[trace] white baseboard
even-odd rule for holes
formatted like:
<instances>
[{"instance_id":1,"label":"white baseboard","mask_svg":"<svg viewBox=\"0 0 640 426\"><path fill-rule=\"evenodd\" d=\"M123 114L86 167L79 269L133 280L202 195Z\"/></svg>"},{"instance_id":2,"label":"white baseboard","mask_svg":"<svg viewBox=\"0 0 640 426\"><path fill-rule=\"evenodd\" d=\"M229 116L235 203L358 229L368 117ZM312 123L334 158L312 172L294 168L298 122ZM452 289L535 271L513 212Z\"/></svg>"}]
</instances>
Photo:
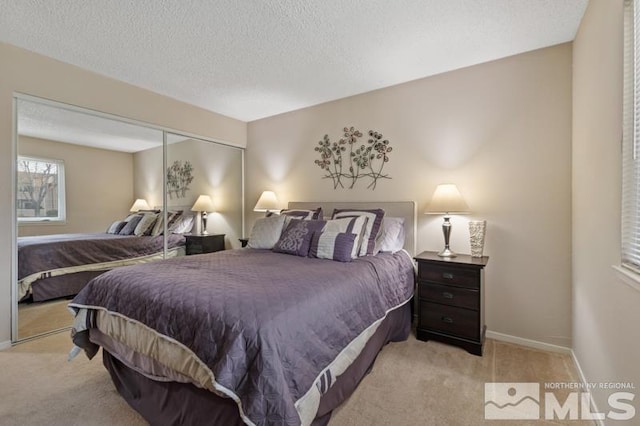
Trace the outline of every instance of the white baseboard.
<instances>
[{"instance_id":1,"label":"white baseboard","mask_svg":"<svg viewBox=\"0 0 640 426\"><path fill-rule=\"evenodd\" d=\"M10 348L12 346L11 341L3 341L5 342L0 342L0 351L3 350Z\"/></svg>"},{"instance_id":2,"label":"white baseboard","mask_svg":"<svg viewBox=\"0 0 640 426\"><path fill-rule=\"evenodd\" d=\"M588 381L587 381L583 371L575 353L572 349L571 351L571 355L575 366L579 376L579 378L583 386L585 386L585 389L588 389L587 385ZM592 393L590 393L591 412L596 413L600 412L597 407ZM593 420L600 426L605 426L604 420L600 419Z\"/></svg>"},{"instance_id":3,"label":"white baseboard","mask_svg":"<svg viewBox=\"0 0 640 426\"><path fill-rule=\"evenodd\" d=\"M573 354L572 348L552 344L529 339L528 339L487 330L486 333L486 337L489 338L500 341L517 344L537 349L568 354Z\"/></svg>"},{"instance_id":4,"label":"white baseboard","mask_svg":"<svg viewBox=\"0 0 640 426\"><path fill-rule=\"evenodd\" d=\"M486 335L487 338L491 338L495 340L507 342L542 350L563 353L571 355L574 364L579 375L579 379L585 388L587 388L587 381L579 362L573 349L566 347L514 336L487 330ZM600 413L591 393L590 397L591 407L591 412L596 413ZM600 426L606 426L603 420L599 419L594 421Z\"/></svg>"}]
</instances>

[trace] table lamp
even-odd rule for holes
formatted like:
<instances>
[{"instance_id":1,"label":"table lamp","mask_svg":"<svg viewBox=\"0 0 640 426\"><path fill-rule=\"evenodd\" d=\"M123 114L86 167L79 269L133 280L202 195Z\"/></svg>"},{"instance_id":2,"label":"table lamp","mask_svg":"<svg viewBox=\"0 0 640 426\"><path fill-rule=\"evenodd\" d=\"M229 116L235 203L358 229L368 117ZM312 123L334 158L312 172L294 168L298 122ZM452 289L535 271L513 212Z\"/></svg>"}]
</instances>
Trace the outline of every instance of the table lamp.
<instances>
[{"instance_id":1,"label":"table lamp","mask_svg":"<svg viewBox=\"0 0 640 426\"><path fill-rule=\"evenodd\" d=\"M263 191L255 206L253 210L256 212L266 212L267 216L270 211L279 210L277 197L273 191Z\"/></svg>"},{"instance_id":2,"label":"table lamp","mask_svg":"<svg viewBox=\"0 0 640 426\"><path fill-rule=\"evenodd\" d=\"M444 221L442 227L444 236L445 248L437 254L442 257L455 257L456 253L450 250L449 244L451 231L450 214L470 214L468 206L461 195L455 184L441 184L438 185L424 214L444 214Z\"/></svg>"},{"instance_id":3,"label":"table lamp","mask_svg":"<svg viewBox=\"0 0 640 426\"><path fill-rule=\"evenodd\" d=\"M208 234L207 227L207 216L208 212L213 212L215 209L211 197L207 195L200 195L193 206L192 205L191 211L200 212L201 216L201 234L206 235Z\"/></svg>"}]
</instances>

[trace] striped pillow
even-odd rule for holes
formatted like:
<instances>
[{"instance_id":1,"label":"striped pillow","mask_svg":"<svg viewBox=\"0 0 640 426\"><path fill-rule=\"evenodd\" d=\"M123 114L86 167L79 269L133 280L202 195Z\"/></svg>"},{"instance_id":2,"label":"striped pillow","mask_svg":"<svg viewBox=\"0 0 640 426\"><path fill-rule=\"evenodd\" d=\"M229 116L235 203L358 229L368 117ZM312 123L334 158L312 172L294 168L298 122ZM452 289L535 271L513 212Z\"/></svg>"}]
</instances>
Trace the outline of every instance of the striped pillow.
<instances>
[{"instance_id":1,"label":"striped pillow","mask_svg":"<svg viewBox=\"0 0 640 426\"><path fill-rule=\"evenodd\" d=\"M367 221L363 236L362 244L358 252L359 256L372 255L375 253L375 248L376 238L381 228L382 221L386 212L382 209L334 209L332 216L332 219L348 217L363 217L367 218Z\"/></svg>"},{"instance_id":2,"label":"striped pillow","mask_svg":"<svg viewBox=\"0 0 640 426\"><path fill-rule=\"evenodd\" d=\"M145 213L142 218L139 222L134 231L134 235L139 236L150 235L153 228L158 218L159 214L157 213Z\"/></svg>"},{"instance_id":3,"label":"striped pillow","mask_svg":"<svg viewBox=\"0 0 640 426\"><path fill-rule=\"evenodd\" d=\"M164 217L163 213L160 213L156 222L151 232L150 236L155 236L162 235L164 231ZM167 217L168 229L176 222L183 212L182 209L178 211L167 211Z\"/></svg>"},{"instance_id":4,"label":"striped pillow","mask_svg":"<svg viewBox=\"0 0 640 426\"><path fill-rule=\"evenodd\" d=\"M314 233L312 238L309 255L316 258L327 259L343 262L350 262L352 259L352 253L357 236L356 234L330 231L324 231L326 232Z\"/></svg>"},{"instance_id":5,"label":"striped pillow","mask_svg":"<svg viewBox=\"0 0 640 426\"><path fill-rule=\"evenodd\" d=\"M363 239L364 229L366 228L367 218L363 216L359 216L357 217L347 217L338 219L328 220L324 229L324 231L339 233L350 233L355 234L354 244L352 248L351 257L355 259L358 255Z\"/></svg>"},{"instance_id":6,"label":"striped pillow","mask_svg":"<svg viewBox=\"0 0 640 426\"><path fill-rule=\"evenodd\" d=\"M297 219L310 220L315 220L322 219L323 212L321 207L314 210L296 209L285 209L280 212L281 215L291 216Z\"/></svg>"}]
</instances>

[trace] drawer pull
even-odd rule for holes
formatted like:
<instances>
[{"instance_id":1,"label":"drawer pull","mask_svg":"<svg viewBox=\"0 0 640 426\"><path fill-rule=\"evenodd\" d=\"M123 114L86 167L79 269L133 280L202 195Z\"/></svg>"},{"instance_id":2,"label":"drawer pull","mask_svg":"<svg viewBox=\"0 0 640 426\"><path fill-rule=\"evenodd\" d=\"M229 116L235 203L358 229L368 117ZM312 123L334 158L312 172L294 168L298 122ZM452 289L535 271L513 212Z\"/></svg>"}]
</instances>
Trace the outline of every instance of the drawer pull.
<instances>
[{"instance_id":1,"label":"drawer pull","mask_svg":"<svg viewBox=\"0 0 640 426\"><path fill-rule=\"evenodd\" d=\"M443 316L442 318L441 316L441 321L445 323L452 324L454 322L452 318L451 317Z\"/></svg>"},{"instance_id":2,"label":"drawer pull","mask_svg":"<svg viewBox=\"0 0 640 426\"><path fill-rule=\"evenodd\" d=\"M450 280L454 278L454 275L451 273L443 273L442 276L444 279L448 279Z\"/></svg>"},{"instance_id":3,"label":"drawer pull","mask_svg":"<svg viewBox=\"0 0 640 426\"><path fill-rule=\"evenodd\" d=\"M448 292L443 292L442 295L443 298L446 299L453 299L454 297L454 295L452 293Z\"/></svg>"}]
</instances>

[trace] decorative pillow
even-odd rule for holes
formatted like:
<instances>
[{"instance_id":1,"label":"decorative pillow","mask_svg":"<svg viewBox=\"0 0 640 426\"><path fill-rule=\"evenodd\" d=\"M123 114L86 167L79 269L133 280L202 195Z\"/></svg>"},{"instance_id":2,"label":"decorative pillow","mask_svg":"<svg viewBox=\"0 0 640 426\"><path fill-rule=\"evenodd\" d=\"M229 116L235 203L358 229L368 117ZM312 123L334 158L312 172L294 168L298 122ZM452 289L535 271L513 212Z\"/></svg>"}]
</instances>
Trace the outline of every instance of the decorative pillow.
<instances>
[{"instance_id":1,"label":"decorative pillow","mask_svg":"<svg viewBox=\"0 0 640 426\"><path fill-rule=\"evenodd\" d=\"M350 262L352 259L352 252L357 236L357 234L328 231L323 232L314 233L312 238L309 255L312 257L335 260L342 262Z\"/></svg>"},{"instance_id":2,"label":"decorative pillow","mask_svg":"<svg viewBox=\"0 0 640 426\"><path fill-rule=\"evenodd\" d=\"M388 217L384 216L382 223L382 226L376 242L376 247L377 251L394 253L402 249L405 241L404 218L400 217Z\"/></svg>"},{"instance_id":3,"label":"decorative pillow","mask_svg":"<svg viewBox=\"0 0 640 426\"><path fill-rule=\"evenodd\" d=\"M127 221L125 226L120 230L119 235L133 235L136 228L139 222L142 220L143 216L141 215L136 215Z\"/></svg>"},{"instance_id":4,"label":"decorative pillow","mask_svg":"<svg viewBox=\"0 0 640 426\"><path fill-rule=\"evenodd\" d=\"M158 216L156 221L150 233L151 236L157 236L162 234L164 230L164 216L161 212Z\"/></svg>"},{"instance_id":5,"label":"decorative pillow","mask_svg":"<svg viewBox=\"0 0 640 426\"><path fill-rule=\"evenodd\" d=\"M361 256L374 254L376 238L380 230L383 217L385 213L383 209L334 209L332 216L332 219L344 217L364 216L368 219L364 233L362 244L359 251L359 255Z\"/></svg>"},{"instance_id":6,"label":"decorative pillow","mask_svg":"<svg viewBox=\"0 0 640 426\"><path fill-rule=\"evenodd\" d=\"M108 234L118 234L126 224L128 222L122 221L116 221L111 224L106 232Z\"/></svg>"},{"instance_id":7,"label":"decorative pillow","mask_svg":"<svg viewBox=\"0 0 640 426\"><path fill-rule=\"evenodd\" d=\"M316 232L320 232L324 227L326 223L325 221L296 219L292 219L283 232L273 248L273 251L305 257L308 255L312 237Z\"/></svg>"},{"instance_id":8,"label":"decorative pillow","mask_svg":"<svg viewBox=\"0 0 640 426\"><path fill-rule=\"evenodd\" d=\"M164 214L160 213L156 222L150 234L151 236L155 236L162 235L164 231ZM178 211L167 211L167 218L168 228L175 223L182 214L182 210Z\"/></svg>"},{"instance_id":9,"label":"decorative pillow","mask_svg":"<svg viewBox=\"0 0 640 426\"><path fill-rule=\"evenodd\" d=\"M324 230L330 232L352 233L356 235L352 249L351 258L357 258L360 249L360 245L363 240L362 238L367 222L367 217L363 216L359 216L355 217L344 217L346 218L328 220Z\"/></svg>"},{"instance_id":10,"label":"decorative pillow","mask_svg":"<svg viewBox=\"0 0 640 426\"><path fill-rule=\"evenodd\" d=\"M274 215L272 216L258 219L255 223L252 229L247 246L256 249L272 249L279 239L284 225L285 217L286 216Z\"/></svg>"},{"instance_id":11,"label":"decorative pillow","mask_svg":"<svg viewBox=\"0 0 640 426\"><path fill-rule=\"evenodd\" d=\"M178 218L169 228L169 232L176 234L181 234L188 233L192 230L195 220L194 221L195 215L187 215L181 214Z\"/></svg>"},{"instance_id":12,"label":"decorative pillow","mask_svg":"<svg viewBox=\"0 0 640 426\"><path fill-rule=\"evenodd\" d=\"M135 217L140 216L142 215L138 213L133 213L129 215L124 219L124 222L128 222Z\"/></svg>"},{"instance_id":13,"label":"decorative pillow","mask_svg":"<svg viewBox=\"0 0 640 426\"><path fill-rule=\"evenodd\" d=\"M185 211L181 210L176 210L178 211L169 211L170 215L168 218L168 227L172 226L183 217Z\"/></svg>"},{"instance_id":14,"label":"decorative pillow","mask_svg":"<svg viewBox=\"0 0 640 426\"><path fill-rule=\"evenodd\" d=\"M298 219L309 220L315 220L322 219L322 208L320 207L314 210L294 209L285 209L280 212L281 215L291 216Z\"/></svg>"},{"instance_id":15,"label":"decorative pillow","mask_svg":"<svg viewBox=\"0 0 640 426\"><path fill-rule=\"evenodd\" d=\"M134 235L139 236L150 234L156 222L158 217L158 213L145 213L139 222L134 231Z\"/></svg>"}]
</instances>

